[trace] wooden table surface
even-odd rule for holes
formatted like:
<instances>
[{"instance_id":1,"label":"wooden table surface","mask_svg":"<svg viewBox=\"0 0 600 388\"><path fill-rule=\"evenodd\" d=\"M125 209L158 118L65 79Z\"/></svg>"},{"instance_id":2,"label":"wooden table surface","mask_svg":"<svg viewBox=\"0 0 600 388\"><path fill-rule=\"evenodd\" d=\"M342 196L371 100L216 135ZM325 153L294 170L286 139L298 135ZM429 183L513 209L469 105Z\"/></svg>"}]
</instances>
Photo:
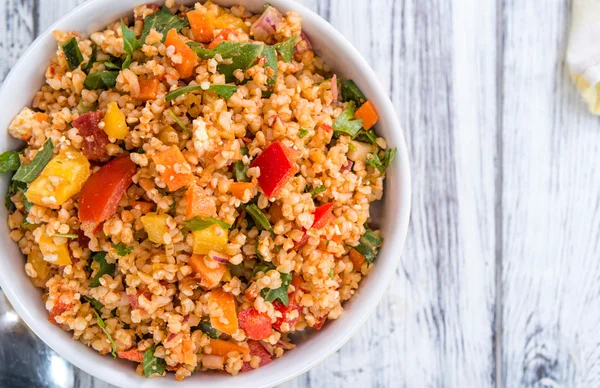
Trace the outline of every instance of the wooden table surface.
<instances>
[{"instance_id":1,"label":"wooden table surface","mask_svg":"<svg viewBox=\"0 0 600 388\"><path fill-rule=\"evenodd\" d=\"M284 387L587 387L600 387L600 245L600 178L600 128L598 119L587 113L569 80L564 63L571 4L569 0L301 0L340 30L372 65L392 99L404 128L412 165L413 187L412 221L402 263L387 294L365 326L342 349L316 368L288 383ZM39 32L83 0L0 0L0 77L4 77L21 54ZM76 370L73 387L107 387L104 383Z\"/></svg>"}]
</instances>

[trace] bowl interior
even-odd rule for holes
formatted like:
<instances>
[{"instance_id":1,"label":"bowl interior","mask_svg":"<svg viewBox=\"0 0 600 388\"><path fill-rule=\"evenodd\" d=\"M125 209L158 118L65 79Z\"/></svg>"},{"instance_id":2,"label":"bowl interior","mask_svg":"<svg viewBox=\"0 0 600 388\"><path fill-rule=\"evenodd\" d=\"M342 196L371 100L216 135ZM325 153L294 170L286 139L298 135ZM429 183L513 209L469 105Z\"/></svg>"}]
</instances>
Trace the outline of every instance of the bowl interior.
<instances>
[{"instance_id":1,"label":"bowl interior","mask_svg":"<svg viewBox=\"0 0 600 388\"><path fill-rule=\"evenodd\" d=\"M209 386L216 388L238 384L245 387L263 387L278 384L308 370L334 352L353 335L374 309L390 283L398 263L406 235L410 210L410 176L407 153L402 131L391 103L372 70L353 47L328 23L304 7L290 0L216 0L221 5L245 4L253 12L261 12L266 1L282 11L294 10L303 17L303 29L310 38L315 49L339 76L353 79L369 99L373 101L381 116L376 130L387 139L390 146L398 147L398 154L386 178L385 197L379 206L382 211L375 221L382 229L386 242L381 250L372 273L363 280L355 296L344 305L345 309L340 318L330 322L319 332L298 336L299 346L271 364L257 370L241 374L234 378L224 374L199 373L177 384L176 387ZM101 379L118 386L163 387L175 380L171 377L164 379L145 379L136 375L133 364L101 355L72 339L70 334L49 323L40 291L31 285L24 271L24 259L16 244L10 238L7 222L0 222L0 242L4 247L4 254L0 256L0 285L19 314L38 336L61 355L76 366ZM50 58L58 50L51 33L44 32L30 47L8 76L0 91L0 106L4 107L0 119L0 128L7 128L13 117L25 106L30 106L34 95L44 82L44 73ZM75 30L87 34L101 29L107 24L121 17L131 15L133 7L148 0L91 0L54 24L50 29ZM0 150L18 149L24 146L5 132L0 137ZM6 174L0 177L0 191L6 192L10 179ZM6 220L7 212L3 206L0 210L0 219ZM189 4L196 1L184 1Z\"/></svg>"}]
</instances>

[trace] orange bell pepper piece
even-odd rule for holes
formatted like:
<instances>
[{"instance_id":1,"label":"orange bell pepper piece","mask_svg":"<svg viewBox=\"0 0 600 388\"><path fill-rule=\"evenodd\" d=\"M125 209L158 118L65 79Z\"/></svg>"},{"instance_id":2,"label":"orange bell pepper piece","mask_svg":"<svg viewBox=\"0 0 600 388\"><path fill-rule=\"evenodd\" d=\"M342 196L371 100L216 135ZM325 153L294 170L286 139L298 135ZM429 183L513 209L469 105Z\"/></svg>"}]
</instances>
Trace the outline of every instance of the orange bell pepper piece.
<instances>
[{"instance_id":1,"label":"orange bell pepper piece","mask_svg":"<svg viewBox=\"0 0 600 388\"><path fill-rule=\"evenodd\" d=\"M216 17L213 13L209 12L202 12L195 10L187 13L187 17L189 21L192 30L193 36L195 41L203 43L208 43L212 41L214 36L213 32L215 28L215 23Z\"/></svg>"},{"instance_id":2,"label":"orange bell pepper piece","mask_svg":"<svg viewBox=\"0 0 600 388\"><path fill-rule=\"evenodd\" d=\"M251 191L255 186L255 183L251 182L235 182L231 184L230 189L232 195L240 199L242 199L246 190L247 189Z\"/></svg>"},{"instance_id":3,"label":"orange bell pepper piece","mask_svg":"<svg viewBox=\"0 0 600 388\"><path fill-rule=\"evenodd\" d=\"M373 127L378 120L379 116L372 102L369 100L362 105L355 113L355 119L363 119L363 128L367 130Z\"/></svg>"},{"instance_id":4,"label":"orange bell pepper piece","mask_svg":"<svg viewBox=\"0 0 600 388\"><path fill-rule=\"evenodd\" d=\"M215 202L204 193L201 188L195 184L191 184L188 189L186 196L186 218L191 219L197 216L204 217L208 217L216 215L216 207Z\"/></svg>"},{"instance_id":5,"label":"orange bell pepper piece","mask_svg":"<svg viewBox=\"0 0 600 388\"><path fill-rule=\"evenodd\" d=\"M178 70L181 78L187 78L192 76L194 68L200 59L195 52L188 46L186 44L182 37L178 34L176 29L170 29L164 43L166 47L173 46L175 47L175 52L181 55L182 63L174 63L175 68Z\"/></svg>"}]
</instances>

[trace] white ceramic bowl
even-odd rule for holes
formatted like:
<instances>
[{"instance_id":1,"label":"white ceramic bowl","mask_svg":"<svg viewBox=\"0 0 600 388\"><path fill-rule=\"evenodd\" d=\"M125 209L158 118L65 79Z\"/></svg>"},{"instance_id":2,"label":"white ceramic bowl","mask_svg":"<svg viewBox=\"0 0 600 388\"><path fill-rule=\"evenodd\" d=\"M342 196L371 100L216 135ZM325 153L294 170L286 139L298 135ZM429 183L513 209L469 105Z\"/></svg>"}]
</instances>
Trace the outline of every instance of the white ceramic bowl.
<instances>
[{"instance_id":1,"label":"white ceramic bowl","mask_svg":"<svg viewBox=\"0 0 600 388\"><path fill-rule=\"evenodd\" d=\"M174 377L146 379L137 375L133 363L101 355L71 338L71 334L48 322L48 315L39 290L32 286L24 271L24 259L16 244L8 236L9 232L6 222L0 222L0 243L4 248L0 260L0 285L19 315L36 334L59 354L73 364L91 375L121 387L156 387L175 386L179 388L205 386L216 388L236 386L245 387L268 387L281 383L309 370L340 348L359 328L374 310L391 282L400 258L408 227L411 197L409 163L403 133L392 104L373 71L353 46L327 22L311 11L291 0L216 0L221 5L245 4L252 12L260 13L266 1L283 12L293 10L303 17L303 29L310 38L316 52L323 57L339 76L353 79L368 98L373 101L381 117L376 130L387 139L389 145L397 147L398 152L386 180L382 216L376 220L385 238L385 243L376 260L374 269L361 283L356 295L344 306L345 310L339 319L330 322L320 331L301 339L298 347L265 367L233 377L227 374L197 373L181 382L175 382ZM57 22L31 45L11 71L0 90L0 128L7 128L13 117L25 106L30 106L34 95L44 82L43 75L50 59L58 49L51 30L76 30L86 34L100 30L110 22L131 14L134 7L150 0L91 0L78 7ZM5 132L0 138L0 150L17 149L23 146ZM5 173L0 180L0 192L5 193L10 179ZM6 220L7 214L3 205L0 211L0 219Z\"/></svg>"}]
</instances>

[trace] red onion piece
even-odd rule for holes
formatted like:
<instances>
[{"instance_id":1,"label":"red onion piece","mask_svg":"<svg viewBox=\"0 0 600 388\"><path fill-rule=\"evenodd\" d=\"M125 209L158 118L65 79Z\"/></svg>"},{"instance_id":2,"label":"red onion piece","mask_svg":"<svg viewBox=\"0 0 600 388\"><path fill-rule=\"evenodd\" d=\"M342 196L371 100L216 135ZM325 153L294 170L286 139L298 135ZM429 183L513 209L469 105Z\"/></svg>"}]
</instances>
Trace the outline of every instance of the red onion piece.
<instances>
[{"instance_id":1,"label":"red onion piece","mask_svg":"<svg viewBox=\"0 0 600 388\"><path fill-rule=\"evenodd\" d=\"M333 100L332 101L334 104L337 103L338 99L338 91L337 76L334 74L331 80L331 91L333 96Z\"/></svg>"},{"instance_id":2,"label":"red onion piece","mask_svg":"<svg viewBox=\"0 0 600 388\"><path fill-rule=\"evenodd\" d=\"M347 160L347 162L346 164L342 166L341 171L350 171L353 166L353 162L351 160Z\"/></svg>"},{"instance_id":3,"label":"red onion piece","mask_svg":"<svg viewBox=\"0 0 600 388\"><path fill-rule=\"evenodd\" d=\"M304 32L305 31L301 31L301 39L302 39L294 48L294 58L298 61L302 60L301 59L303 54L308 51L312 50L312 45L308 37Z\"/></svg>"},{"instance_id":4,"label":"red onion piece","mask_svg":"<svg viewBox=\"0 0 600 388\"><path fill-rule=\"evenodd\" d=\"M229 259L226 255L212 251L210 251L208 255L211 259L220 263L227 264L229 263Z\"/></svg>"},{"instance_id":5,"label":"red onion piece","mask_svg":"<svg viewBox=\"0 0 600 388\"><path fill-rule=\"evenodd\" d=\"M283 16L275 7L269 6L259 18L255 21L251 27L250 31L255 40L266 42L272 34L275 33L275 28L276 24L282 20Z\"/></svg>"},{"instance_id":6,"label":"red onion piece","mask_svg":"<svg viewBox=\"0 0 600 388\"><path fill-rule=\"evenodd\" d=\"M281 347L286 350L289 350L295 348L295 345L291 343L287 343L280 340L281 341L278 341L276 345Z\"/></svg>"}]
</instances>

